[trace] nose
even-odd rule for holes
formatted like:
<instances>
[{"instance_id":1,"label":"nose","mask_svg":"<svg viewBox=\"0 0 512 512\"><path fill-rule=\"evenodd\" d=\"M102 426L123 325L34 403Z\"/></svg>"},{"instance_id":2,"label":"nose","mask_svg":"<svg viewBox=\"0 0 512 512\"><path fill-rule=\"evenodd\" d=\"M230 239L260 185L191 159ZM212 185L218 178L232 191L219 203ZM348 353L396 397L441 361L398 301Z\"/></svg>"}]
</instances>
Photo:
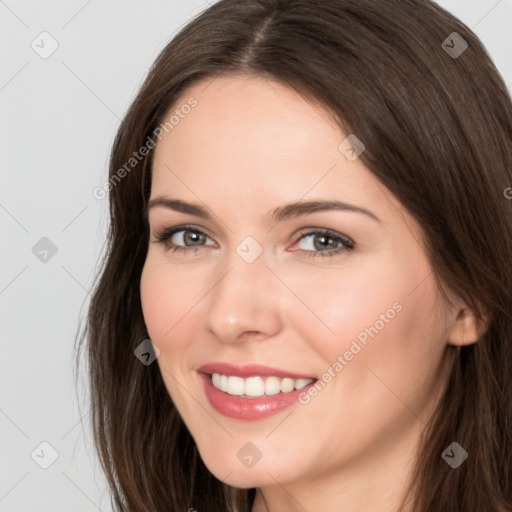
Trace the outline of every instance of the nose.
<instances>
[{"instance_id":1,"label":"nose","mask_svg":"<svg viewBox=\"0 0 512 512\"><path fill-rule=\"evenodd\" d=\"M208 296L206 308L203 318L203 328L213 335L220 341L226 343L233 343L245 341L249 339L265 339L278 333L282 327L281 309L279 301L282 293L280 282L266 265L266 261L263 254L255 261L248 263L234 253L225 264L215 279L215 283Z\"/></svg>"}]
</instances>

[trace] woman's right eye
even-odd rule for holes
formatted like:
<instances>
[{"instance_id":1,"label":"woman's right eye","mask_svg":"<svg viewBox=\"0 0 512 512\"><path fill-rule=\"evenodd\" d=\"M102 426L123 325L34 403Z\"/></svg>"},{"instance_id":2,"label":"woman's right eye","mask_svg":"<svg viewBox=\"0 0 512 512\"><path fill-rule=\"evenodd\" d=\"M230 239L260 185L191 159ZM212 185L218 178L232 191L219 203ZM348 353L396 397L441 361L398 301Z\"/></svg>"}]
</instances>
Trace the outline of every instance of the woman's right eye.
<instances>
[{"instance_id":1,"label":"woman's right eye","mask_svg":"<svg viewBox=\"0 0 512 512\"><path fill-rule=\"evenodd\" d=\"M154 235L157 240L153 243L161 243L173 252L178 251L183 251L188 252L193 248L195 254L202 243L206 238L210 238L204 232L192 226L178 226L176 227L165 228ZM200 245L193 245L198 243Z\"/></svg>"}]
</instances>

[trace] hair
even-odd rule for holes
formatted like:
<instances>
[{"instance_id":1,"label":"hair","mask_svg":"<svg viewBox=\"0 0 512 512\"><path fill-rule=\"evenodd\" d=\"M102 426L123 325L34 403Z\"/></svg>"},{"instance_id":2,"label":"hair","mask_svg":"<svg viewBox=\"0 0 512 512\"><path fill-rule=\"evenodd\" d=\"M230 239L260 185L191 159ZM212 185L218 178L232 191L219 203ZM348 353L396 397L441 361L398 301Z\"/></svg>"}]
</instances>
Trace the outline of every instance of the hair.
<instances>
[{"instance_id":1,"label":"hair","mask_svg":"<svg viewBox=\"0 0 512 512\"><path fill-rule=\"evenodd\" d=\"M407 501L418 512L512 512L512 271L512 202L504 191L512 185L512 101L503 80L481 42L466 25L430 0L220 0L191 20L161 51L120 125L110 155L109 176L118 180L109 187L110 220L106 248L95 276L85 328L78 348L77 366L86 343L93 438L109 487L112 505L117 512L186 510L198 503L208 512L250 512L256 489L238 489L221 482L210 473L166 389L157 364L143 366L134 355L135 348L149 336L143 318L139 285L148 247L149 231L146 208L151 188L152 150L120 180L119 171L153 135L167 114L192 84L222 76L253 76L278 81L325 108L345 134L355 134L366 146L359 158L399 201L421 226L424 245L437 282L465 300L483 326L478 342L457 348L444 394L422 432ZM461 466L453 470L440 455L455 440L470 454ZM442 43L456 31L469 45L460 56L449 55Z\"/></svg>"}]
</instances>

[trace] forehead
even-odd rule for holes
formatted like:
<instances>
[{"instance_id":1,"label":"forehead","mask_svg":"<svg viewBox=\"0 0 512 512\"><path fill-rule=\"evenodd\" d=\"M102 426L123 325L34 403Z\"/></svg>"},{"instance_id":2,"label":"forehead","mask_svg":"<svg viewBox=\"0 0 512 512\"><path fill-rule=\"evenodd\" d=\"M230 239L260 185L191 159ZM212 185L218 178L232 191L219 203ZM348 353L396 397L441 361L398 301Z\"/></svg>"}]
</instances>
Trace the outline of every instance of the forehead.
<instances>
[{"instance_id":1,"label":"forehead","mask_svg":"<svg viewBox=\"0 0 512 512\"><path fill-rule=\"evenodd\" d=\"M321 106L304 98L291 88L279 83L256 77L222 77L194 84L177 100L164 119L177 112L179 120L157 143L153 164L152 195L169 194L194 202L203 201L208 205L215 205L225 210L230 207L240 213L252 208L269 210L280 204L305 199L335 199L358 204L374 211L382 218L386 216L385 209L390 207L401 208L388 191L359 160L349 161L339 148L346 136ZM192 108L181 109L192 97L198 103Z\"/></svg>"}]
</instances>

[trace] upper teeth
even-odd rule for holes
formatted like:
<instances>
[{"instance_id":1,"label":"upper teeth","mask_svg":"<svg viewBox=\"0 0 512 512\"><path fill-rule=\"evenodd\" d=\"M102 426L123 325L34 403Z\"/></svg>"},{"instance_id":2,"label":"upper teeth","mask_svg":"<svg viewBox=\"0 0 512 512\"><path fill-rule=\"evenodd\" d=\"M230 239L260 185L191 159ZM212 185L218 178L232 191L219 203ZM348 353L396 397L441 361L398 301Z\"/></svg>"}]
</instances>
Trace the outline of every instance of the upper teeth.
<instances>
[{"instance_id":1,"label":"upper teeth","mask_svg":"<svg viewBox=\"0 0 512 512\"><path fill-rule=\"evenodd\" d=\"M292 391L301 389L313 381L311 378L307 379L280 378L275 376L264 377L256 376L245 378L234 376L230 376L212 373L212 384L218 389L232 395L258 397L265 395L274 395L280 392L287 393Z\"/></svg>"}]
</instances>

